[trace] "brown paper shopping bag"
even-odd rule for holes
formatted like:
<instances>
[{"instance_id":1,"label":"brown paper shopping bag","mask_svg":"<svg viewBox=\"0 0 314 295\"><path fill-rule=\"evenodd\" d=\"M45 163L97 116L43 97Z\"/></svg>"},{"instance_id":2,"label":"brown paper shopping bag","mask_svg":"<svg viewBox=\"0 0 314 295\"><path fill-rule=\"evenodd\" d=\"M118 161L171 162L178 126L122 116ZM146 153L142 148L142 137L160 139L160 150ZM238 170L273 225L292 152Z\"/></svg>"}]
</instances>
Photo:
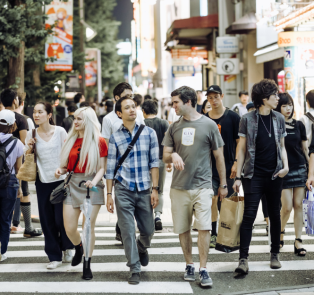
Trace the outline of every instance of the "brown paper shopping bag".
<instances>
[{"instance_id":1,"label":"brown paper shopping bag","mask_svg":"<svg viewBox=\"0 0 314 295\"><path fill-rule=\"evenodd\" d=\"M218 234L216 242L216 250L228 253L238 250L240 246L240 227L242 223L244 210L244 197L234 196L230 196L232 197L223 199L221 206L220 217L219 221Z\"/></svg>"}]
</instances>

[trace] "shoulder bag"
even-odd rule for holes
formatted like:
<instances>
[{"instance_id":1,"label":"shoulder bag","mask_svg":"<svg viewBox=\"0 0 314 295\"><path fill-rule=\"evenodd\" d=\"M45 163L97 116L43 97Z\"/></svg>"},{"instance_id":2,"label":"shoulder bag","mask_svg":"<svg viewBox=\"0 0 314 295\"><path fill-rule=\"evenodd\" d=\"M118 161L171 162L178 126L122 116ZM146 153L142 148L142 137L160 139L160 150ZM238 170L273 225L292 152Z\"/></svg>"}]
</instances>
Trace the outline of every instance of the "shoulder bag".
<instances>
[{"instance_id":1,"label":"shoulder bag","mask_svg":"<svg viewBox=\"0 0 314 295\"><path fill-rule=\"evenodd\" d=\"M24 162L20 168L16 177L20 180L27 181L25 182L31 181L35 181L37 176L37 167L36 160L37 162L36 155L36 144L35 142L33 146L32 153L30 154L25 154L24 157ZM36 129L32 129L32 138L36 138Z\"/></svg>"},{"instance_id":2,"label":"shoulder bag","mask_svg":"<svg viewBox=\"0 0 314 295\"><path fill-rule=\"evenodd\" d=\"M123 155L120 159L116 168L115 167L114 175L114 179L115 177L117 172L120 168L134 146L139 137L145 126L146 125L142 125L144 124L140 125L139 129L135 135L131 142L128 146L127 149Z\"/></svg>"},{"instance_id":3,"label":"shoulder bag","mask_svg":"<svg viewBox=\"0 0 314 295\"><path fill-rule=\"evenodd\" d=\"M50 196L50 202L53 204L57 204L65 200L69 193L69 190L68 185L79 161L80 155L80 150L78 156L73 168L68 177L67 180L66 180L55 188L52 192Z\"/></svg>"}]
</instances>

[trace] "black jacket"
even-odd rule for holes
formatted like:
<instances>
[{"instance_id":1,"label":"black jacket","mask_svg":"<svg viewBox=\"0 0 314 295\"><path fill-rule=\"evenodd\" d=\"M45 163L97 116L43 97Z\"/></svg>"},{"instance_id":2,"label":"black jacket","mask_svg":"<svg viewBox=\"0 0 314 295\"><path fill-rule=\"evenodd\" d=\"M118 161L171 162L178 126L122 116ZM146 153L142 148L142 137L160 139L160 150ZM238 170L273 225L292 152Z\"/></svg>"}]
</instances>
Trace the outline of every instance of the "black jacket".
<instances>
[{"instance_id":1,"label":"black jacket","mask_svg":"<svg viewBox=\"0 0 314 295\"><path fill-rule=\"evenodd\" d=\"M73 125L74 117L73 115L69 115L68 117L63 119L62 124L61 126L65 129L67 133L68 133L72 126Z\"/></svg>"}]
</instances>

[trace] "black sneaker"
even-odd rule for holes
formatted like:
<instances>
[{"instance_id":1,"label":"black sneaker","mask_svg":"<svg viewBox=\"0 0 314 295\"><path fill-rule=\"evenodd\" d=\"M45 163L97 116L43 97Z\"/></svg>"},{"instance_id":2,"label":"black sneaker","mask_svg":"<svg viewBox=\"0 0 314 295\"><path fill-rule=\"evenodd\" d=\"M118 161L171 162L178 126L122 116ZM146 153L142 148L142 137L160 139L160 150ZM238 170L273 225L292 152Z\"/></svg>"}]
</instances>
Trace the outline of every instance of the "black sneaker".
<instances>
[{"instance_id":1,"label":"black sneaker","mask_svg":"<svg viewBox=\"0 0 314 295\"><path fill-rule=\"evenodd\" d=\"M23 236L29 238L40 236L43 234L42 229L37 228L35 229L31 230L33 231L28 231L25 229Z\"/></svg>"},{"instance_id":2,"label":"black sneaker","mask_svg":"<svg viewBox=\"0 0 314 295\"><path fill-rule=\"evenodd\" d=\"M141 265L145 267L146 266L148 265L149 261L149 255L147 250L144 251L146 252L140 252L140 249L144 247L138 244L141 243L137 238L137 244L139 256Z\"/></svg>"},{"instance_id":3,"label":"black sneaker","mask_svg":"<svg viewBox=\"0 0 314 295\"><path fill-rule=\"evenodd\" d=\"M155 220L155 230L158 231L163 229L162 224L162 222L160 218L158 217L156 217Z\"/></svg>"},{"instance_id":4,"label":"black sneaker","mask_svg":"<svg viewBox=\"0 0 314 295\"><path fill-rule=\"evenodd\" d=\"M136 285L140 283L140 273L131 273L133 274L129 277L128 282L130 284Z\"/></svg>"}]
</instances>

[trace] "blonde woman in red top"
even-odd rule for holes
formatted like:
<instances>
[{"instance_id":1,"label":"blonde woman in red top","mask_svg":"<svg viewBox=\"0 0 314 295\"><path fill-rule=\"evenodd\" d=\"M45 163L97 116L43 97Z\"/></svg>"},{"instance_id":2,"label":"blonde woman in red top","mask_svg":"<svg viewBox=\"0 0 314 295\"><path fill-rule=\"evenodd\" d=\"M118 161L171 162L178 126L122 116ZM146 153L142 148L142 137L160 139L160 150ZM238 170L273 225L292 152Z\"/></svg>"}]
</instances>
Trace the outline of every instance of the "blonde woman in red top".
<instances>
[{"instance_id":1,"label":"blonde woman in red top","mask_svg":"<svg viewBox=\"0 0 314 295\"><path fill-rule=\"evenodd\" d=\"M73 127L69 130L68 138L61 152L61 168L56 169L55 177L58 178L62 175L73 170L75 163L79 155L79 160L69 184L70 193L64 201L63 208L64 225L68 237L75 246L76 251L72 261L72 266L75 266L82 262L83 251L80 234L78 231L78 221L81 213L80 206L84 202L86 195L86 187L90 188L97 187L98 192L90 189L91 202L93 206L91 217L92 237L92 246L90 250L88 262L84 258L83 275L83 279L90 280L93 276L90 268L90 264L95 242L95 233L94 229L97 216L101 206L105 204L104 199L104 187L101 180L105 172L108 149L105 140L100 136L99 123L96 114L92 108L86 107L77 110L74 114ZM78 186L84 180L86 181L85 186Z\"/></svg>"}]
</instances>

